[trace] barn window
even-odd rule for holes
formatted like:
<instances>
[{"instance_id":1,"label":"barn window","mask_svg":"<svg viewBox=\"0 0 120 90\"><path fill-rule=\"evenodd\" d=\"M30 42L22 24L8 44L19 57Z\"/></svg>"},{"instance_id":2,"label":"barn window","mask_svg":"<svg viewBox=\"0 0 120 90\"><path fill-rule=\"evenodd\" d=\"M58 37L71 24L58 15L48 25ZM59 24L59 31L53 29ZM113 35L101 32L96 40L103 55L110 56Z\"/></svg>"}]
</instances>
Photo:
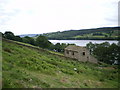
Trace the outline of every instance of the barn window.
<instances>
[{"instance_id":1,"label":"barn window","mask_svg":"<svg viewBox=\"0 0 120 90\"><path fill-rule=\"evenodd\" d=\"M85 52L83 52L83 55L85 55Z\"/></svg>"},{"instance_id":2,"label":"barn window","mask_svg":"<svg viewBox=\"0 0 120 90\"><path fill-rule=\"evenodd\" d=\"M74 52L72 52L72 55L74 55Z\"/></svg>"}]
</instances>

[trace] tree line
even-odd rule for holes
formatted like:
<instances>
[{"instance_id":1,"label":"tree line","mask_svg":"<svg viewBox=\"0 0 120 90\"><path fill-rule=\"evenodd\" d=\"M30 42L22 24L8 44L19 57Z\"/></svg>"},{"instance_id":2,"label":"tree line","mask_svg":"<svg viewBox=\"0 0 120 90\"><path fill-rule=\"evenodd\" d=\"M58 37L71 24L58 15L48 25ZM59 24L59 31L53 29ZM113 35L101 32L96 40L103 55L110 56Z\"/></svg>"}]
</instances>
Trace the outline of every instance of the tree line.
<instances>
[{"instance_id":1,"label":"tree line","mask_svg":"<svg viewBox=\"0 0 120 90\"><path fill-rule=\"evenodd\" d=\"M9 31L6 32L4 33L5 34L1 33L2 37L7 39L21 42L30 44L35 46L39 46L39 47L51 50L58 52L62 52L63 53L64 52L64 48L68 46L68 45L72 45L70 44L69 44L61 43L63 44L57 43L55 45L50 42L47 37L43 36L44 35L39 35L35 38L27 36L23 37L13 35L15 34Z\"/></svg>"},{"instance_id":2,"label":"tree line","mask_svg":"<svg viewBox=\"0 0 120 90\"><path fill-rule=\"evenodd\" d=\"M100 62L103 62L109 64L119 64L120 56L120 50L119 52L120 48L120 42L119 40L118 44L113 43L113 44L108 43L110 42L106 42L99 44L94 44L91 42L89 42L86 46L89 50L91 55L95 56Z\"/></svg>"}]
</instances>

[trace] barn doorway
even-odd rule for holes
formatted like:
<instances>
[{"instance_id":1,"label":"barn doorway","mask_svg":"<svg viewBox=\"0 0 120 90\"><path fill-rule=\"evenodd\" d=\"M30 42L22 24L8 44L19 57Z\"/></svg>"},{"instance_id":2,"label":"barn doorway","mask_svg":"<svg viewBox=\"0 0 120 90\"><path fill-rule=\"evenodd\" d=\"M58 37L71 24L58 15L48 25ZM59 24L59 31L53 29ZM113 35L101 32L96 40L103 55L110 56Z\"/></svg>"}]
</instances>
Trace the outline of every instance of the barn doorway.
<instances>
[{"instance_id":1,"label":"barn doorway","mask_svg":"<svg viewBox=\"0 0 120 90\"><path fill-rule=\"evenodd\" d=\"M81 53L84 55L82 56L85 56L85 52Z\"/></svg>"}]
</instances>

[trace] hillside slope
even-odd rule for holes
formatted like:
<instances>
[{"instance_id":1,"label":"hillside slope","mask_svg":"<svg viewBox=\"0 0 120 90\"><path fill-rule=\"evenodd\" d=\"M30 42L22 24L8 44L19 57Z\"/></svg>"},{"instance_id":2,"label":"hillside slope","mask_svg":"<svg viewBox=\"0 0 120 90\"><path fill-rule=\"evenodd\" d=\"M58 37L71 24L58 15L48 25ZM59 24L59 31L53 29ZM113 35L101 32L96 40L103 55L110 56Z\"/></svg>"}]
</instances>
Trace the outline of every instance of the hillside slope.
<instances>
[{"instance_id":1,"label":"hillside slope","mask_svg":"<svg viewBox=\"0 0 120 90\"><path fill-rule=\"evenodd\" d=\"M57 32L42 34L47 37L49 38L47 39L51 39L54 40L54 39L58 40L62 40L66 39L73 40L78 39L76 40L85 39L99 39L97 40L104 39L108 39L109 41L109 39L113 40L118 38L118 32L120 32L120 27L106 27L102 28L98 28L90 29L74 30L70 30L61 32Z\"/></svg>"},{"instance_id":2,"label":"hillside slope","mask_svg":"<svg viewBox=\"0 0 120 90\"><path fill-rule=\"evenodd\" d=\"M72 59L63 57L59 55L53 54L46 50L39 49L39 50L21 45L15 44L17 43L10 42L3 40L2 50L3 58L2 62L3 76L3 88L66 88L64 87L71 88L117 88L118 86L118 70L113 68L112 69L99 67L99 65L97 65L89 63L84 63L73 60Z\"/></svg>"}]
</instances>

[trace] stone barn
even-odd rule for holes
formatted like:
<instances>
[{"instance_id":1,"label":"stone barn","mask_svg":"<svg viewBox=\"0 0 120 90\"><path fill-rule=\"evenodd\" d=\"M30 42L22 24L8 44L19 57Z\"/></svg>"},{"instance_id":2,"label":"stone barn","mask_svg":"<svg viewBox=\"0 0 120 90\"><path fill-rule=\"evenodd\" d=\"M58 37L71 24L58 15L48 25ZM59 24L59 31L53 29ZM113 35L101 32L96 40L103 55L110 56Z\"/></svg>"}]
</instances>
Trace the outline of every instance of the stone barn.
<instances>
[{"instance_id":1,"label":"stone barn","mask_svg":"<svg viewBox=\"0 0 120 90\"><path fill-rule=\"evenodd\" d=\"M73 45L68 45L70 46L66 47L64 53L66 57L71 57L69 58L77 59L79 61L83 61L84 62L88 61L93 63L97 63L97 59L90 55L89 50L87 48L79 46Z\"/></svg>"}]
</instances>

